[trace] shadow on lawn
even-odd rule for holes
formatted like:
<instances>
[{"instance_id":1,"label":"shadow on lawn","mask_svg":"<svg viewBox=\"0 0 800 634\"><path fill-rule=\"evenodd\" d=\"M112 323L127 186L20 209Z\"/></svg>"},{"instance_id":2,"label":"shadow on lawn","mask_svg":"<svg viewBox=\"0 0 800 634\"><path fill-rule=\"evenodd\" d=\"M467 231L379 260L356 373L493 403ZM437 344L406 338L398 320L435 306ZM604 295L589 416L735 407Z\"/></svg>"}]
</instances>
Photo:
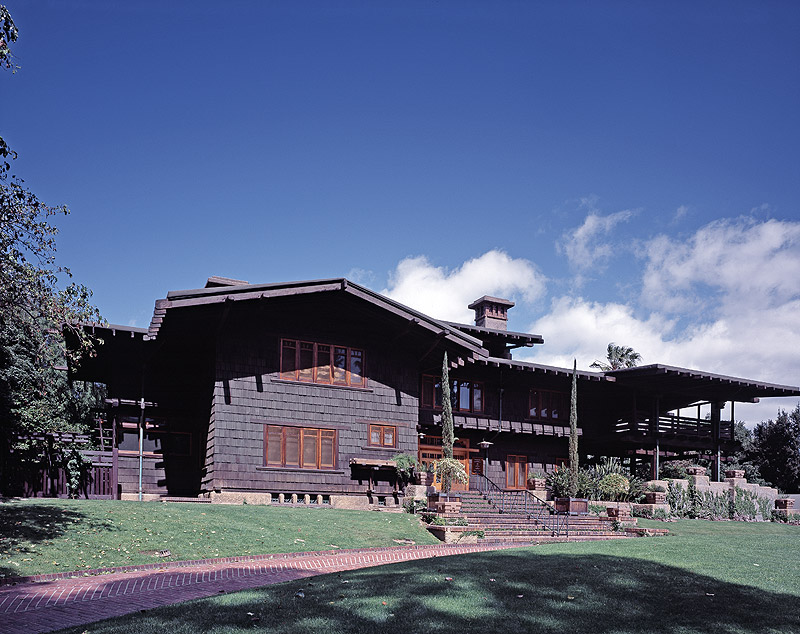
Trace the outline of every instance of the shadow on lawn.
<instances>
[{"instance_id":1,"label":"shadow on lawn","mask_svg":"<svg viewBox=\"0 0 800 634\"><path fill-rule=\"evenodd\" d=\"M433 632L439 634L473 632L589 632L605 634L668 632L722 633L800 632L800 603L797 596L768 592L748 586L733 584L640 559L590 555L539 555L526 551L449 557L322 576L165 608L75 629L71 632L173 632L239 632L243 630L294 634L314 631L360 633L396 633Z\"/></svg>"},{"instance_id":2,"label":"shadow on lawn","mask_svg":"<svg viewBox=\"0 0 800 634\"><path fill-rule=\"evenodd\" d=\"M3 558L20 556L31 552L31 546L58 538L64 534L66 528L76 522L87 522L86 514L76 510L66 508L57 503L17 503L13 500L3 499L0 505L0 549ZM7 565L0 565L0 575L5 577L20 575L19 568Z\"/></svg>"}]
</instances>

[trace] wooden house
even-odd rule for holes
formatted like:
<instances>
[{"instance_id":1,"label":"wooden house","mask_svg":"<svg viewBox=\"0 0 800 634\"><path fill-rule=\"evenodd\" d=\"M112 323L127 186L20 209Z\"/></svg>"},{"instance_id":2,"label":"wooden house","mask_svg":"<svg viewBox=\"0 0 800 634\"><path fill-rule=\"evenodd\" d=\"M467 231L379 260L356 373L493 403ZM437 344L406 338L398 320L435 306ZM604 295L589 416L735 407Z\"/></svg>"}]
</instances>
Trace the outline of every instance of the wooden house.
<instances>
[{"instance_id":1,"label":"wooden house","mask_svg":"<svg viewBox=\"0 0 800 634\"><path fill-rule=\"evenodd\" d=\"M429 464L441 455L441 367L444 351L448 352L457 443L454 452L473 479L486 476L503 488L524 488L529 472L548 471L568 461L569 398L572 370L514 360L513 350L545 343L540 335L507 331L507 312L514 302L485 295L469 306L475 310L475 325L439 321L343 278L275 284L254 284L212 276L204 288L172 292L157 302L149 329L98 325L90 328L102 342L95 357L84 361L73 376L108 384L108 419L113 435L116 492L120 498L206 498L212 501L291 502L357 507L397 504L397 480L392 457L406 452ZM578 372L580 447L582 455L612 455L652 463L689 451L720 455L733 445L734 402L749 402L760 397L800 395L800 389L660 365L650 365L611 372ZM704 403L711 417L699 414Z\"/></svg>"}]
</instances>

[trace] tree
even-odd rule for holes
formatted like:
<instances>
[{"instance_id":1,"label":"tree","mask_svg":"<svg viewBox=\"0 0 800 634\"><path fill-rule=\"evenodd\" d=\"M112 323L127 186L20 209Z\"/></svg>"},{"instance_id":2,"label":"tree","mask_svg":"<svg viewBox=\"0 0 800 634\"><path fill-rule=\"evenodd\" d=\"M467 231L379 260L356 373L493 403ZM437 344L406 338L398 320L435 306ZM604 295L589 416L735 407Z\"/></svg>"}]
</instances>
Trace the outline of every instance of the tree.
<instances>
[{"instance_id":1,"label":"tree","mask_svg":"<svg viewBox=\"0 0 800 634\"><path fill-rule=\"evenodd\" d=\"M12 162L17 156L0 136L0 443L0 457L6 457L12 448L18 458L27 456L32 462L45 461L52 448L24 438L32 433L59 430L77 430L85 424L88 410L85 399L94 389L70 385L65 372L58 368L78 361L81 356L92 353L94 343L81 324L103 321L90 301L91 293L84 285L64 282L72 277L69 270L56 264L56 237L58 230L52 222L54 216L68 215L69 211L65 206L49 206L39 200L12 171ZM7 9L0 5L0 68L14 69L9 44L17 40L17 30ZM7 463L4 459L0 482L8 483ZM63 335L67 331L73 344L68 350Z\"/></svg>"},{"instance_id":2,"label":"tree","mask_svg":"<svg viewBox=\"0 0 800 634\"><path fill-rule=\"evenodd\" d=\"M642 359L641 355L629 347L623 346L619 346L612 342L607 345L607 362L597 361L593 362L589 367L599 369L605 372L626 368L634 367L638 365Z\"/></svg>"},{"instance_id":3,"label":"tree","mask_svg":"<svg viewBox=\"0 0 800 634\"><path fill-rule=\"evenodd\" d=\"M578 444L577 421L577 360L574 361L571 392L570 415L569 457L570 464L569 493L570 497L577 497L579 485L579 461Z\"/></svg>"},{"instance_id":4,"label":"tree","mask_svg":"<svg viewBox=\"0 0 800 634\"><path fill-rule=\"evenodd\" d=\"M442 416L441 420L442 428L442 452L443 458L449 459L453 459L454 433L454 428L452 410L452 404L450 388L449 372L447 352L445 350L443 358L441 384L442 382ZM451 488L452 480L451 474L440 470L439 476L441 480L443 493L449 493Z\"/></svg>"},{"instance_id":5,"label":"tree","mask_svg":"<svg viewBox=\"0 0 800 634\"><path fill-rule=\"evenodd\" d=\"M749 454L752 461L757 467L762 477L784 492L800 492L800 403L792 412L788 413L784 410L780 410L775 420L758 423L753 432L753 442Z\"/></svg>"}]
</instances>

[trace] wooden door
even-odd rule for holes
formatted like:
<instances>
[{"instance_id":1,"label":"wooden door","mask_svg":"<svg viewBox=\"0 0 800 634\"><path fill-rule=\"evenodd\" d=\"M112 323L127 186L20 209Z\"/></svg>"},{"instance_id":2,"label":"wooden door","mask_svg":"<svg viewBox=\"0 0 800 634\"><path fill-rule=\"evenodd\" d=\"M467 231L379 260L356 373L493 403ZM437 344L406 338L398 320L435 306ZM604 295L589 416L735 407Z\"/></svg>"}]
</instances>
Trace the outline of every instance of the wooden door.
<instances>
[{"instance_id":1,"label":"wooden door","mask_svg":"<svg viewBox=\"0 0 800 634\"><path fill-rule=\"evenodd\" d=\"M442 458L442 454L439 448L428 447L420 448L419 457L420 461L426 465ZM454 459L459 460L463 466L469 479L470 469L470 465L469 450L465 448L453 448L453 455ZM469 491L469 482L464 484L457 482L453 482L451 486L451 491ZM441 483L438 474L434 474L433 485L437 491L441 491Z\"/></svg>"},{"instance_id":2,"label":"wooden door","mask_svg":"<svg viewBox=\"0 0 800 634\"><path fill-rule=\"evenodd\" d=\"M506 462L506 488L511 489L525 489L527 485L527 456L508 455Z\"/></svg>"}]
</instances>

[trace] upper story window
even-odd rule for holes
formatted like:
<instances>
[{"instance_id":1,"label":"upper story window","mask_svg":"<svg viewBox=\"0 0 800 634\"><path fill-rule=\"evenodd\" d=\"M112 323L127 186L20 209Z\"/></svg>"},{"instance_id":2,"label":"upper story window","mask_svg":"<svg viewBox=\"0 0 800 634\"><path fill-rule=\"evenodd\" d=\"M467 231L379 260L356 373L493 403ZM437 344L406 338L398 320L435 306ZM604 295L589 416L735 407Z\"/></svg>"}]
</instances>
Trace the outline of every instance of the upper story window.
<instances>
[{"instance_id":1,"label":"upper story window","mask_svg":"<svg viewBox=\"0 0 800 634\"><path fill-rule=\"evenodd\" d=\"M451 384L451 403L454 411L480 413L484 412L483 394L484 390L483 383L460 379L452 379ZM422 382L422 406L441 410L442 404L442 396L441 381L439 377L424 375Z\"/></svg>"},{"instance_id":2,"label":"upper story window","mask_svg":"<svg viewBox=\"0 0 800 634\"><path fill-rule=\"evenodd\" d=\"M568 397L567 393L555 391L535 389L531 389L529 393L529 419L552 421L563 420L567 420L569 416Z\"/></svg>"},{"instance_id":3,"label":"upper story window","mask_svg":"<svg viewBox=\"0 0 800 634\"><path fill-rule=\"evenodd\" d=\"M396 427L388 425L370 424L369 427L369 445L379 447L389 447L393 448L397 446L397 440Z\"/></svg>"},{"instance_id":4,"label":"upper story window","mask_svg":"<svg viewBox=\"0 0 800 634\"><path fill-rule=\"evenodd\" d=\"M281 339L281 360L280 377L283 379L328 384L362 387L366 387L366 378L364 374L364 354L363 350L341 346L287 339Z\"/></svg>"}]
</instances>

